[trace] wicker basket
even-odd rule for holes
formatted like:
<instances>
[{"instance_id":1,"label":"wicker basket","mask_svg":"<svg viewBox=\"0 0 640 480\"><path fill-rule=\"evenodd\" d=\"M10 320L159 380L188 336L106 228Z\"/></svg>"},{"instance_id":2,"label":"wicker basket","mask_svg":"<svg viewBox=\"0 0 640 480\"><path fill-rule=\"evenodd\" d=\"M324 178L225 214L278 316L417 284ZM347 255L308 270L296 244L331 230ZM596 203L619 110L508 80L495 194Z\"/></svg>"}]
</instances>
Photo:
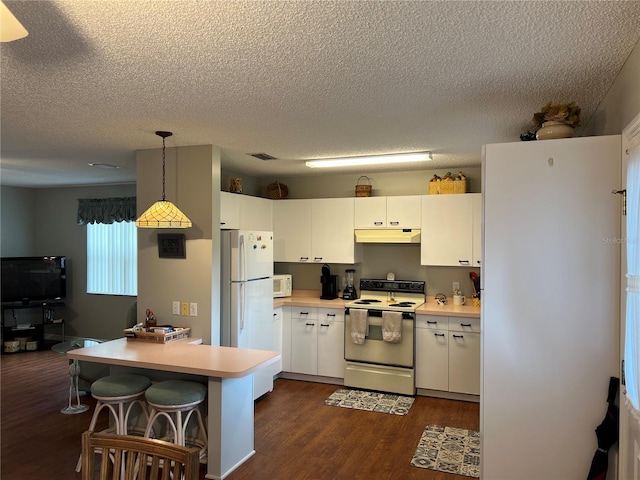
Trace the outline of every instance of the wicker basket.
<instances>
[{"instance_id":1,"label":"wicker basket","mask_svg":"<svg viewBox=\"0 0 640 480\"><path fill-rule=\"evenodd\" d=\"M355 197L370 197L372 192L372 187L370 179L366 176L360 176L355 187ZM369 183L360 183L363 180Z\"/></svg>"},{"instance_id":2,"label":"wicker basket","mask_svg":"<svg viewBox=\"0 0 640 480\"><path fill-rule=\"evenodd\" d=\"M169 333L136 331L130 328L124 330L125 337L129 340L143 341L157 343L164 343L189 337L191 329L187 327L174 327L178 330Z\"/></svg>"},{"instance_id":3,"label":"wicker basket","mask_svg":"<svg viewBox=\"0 0 640 480\"><path fill-rule=\"evenodd\" d=\"M266 192L267 198L275 200L280 199L284 199L288 197L289 192L287 186L276 181L276 182L269 184L266 188Z\"/></svg>"},{"instance_id":4,"label":"wicker basket","mask_svg":"<svg viewBox=\"0 0 640 480\"><path fill-rule=\"evenodd\" d=\"M467 193L467 182L465 178L461 180L435 181L429 181L429 195L446 194L458 194Z\"/></svg>"}]
</instances>

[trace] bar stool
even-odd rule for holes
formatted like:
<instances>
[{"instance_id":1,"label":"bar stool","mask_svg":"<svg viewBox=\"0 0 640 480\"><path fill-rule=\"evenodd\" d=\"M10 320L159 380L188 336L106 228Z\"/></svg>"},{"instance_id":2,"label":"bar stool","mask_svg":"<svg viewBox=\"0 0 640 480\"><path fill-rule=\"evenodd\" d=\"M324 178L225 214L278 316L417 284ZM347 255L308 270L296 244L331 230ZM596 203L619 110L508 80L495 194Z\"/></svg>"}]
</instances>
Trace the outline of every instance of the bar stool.
<instances>
[{"instance_id":1,"label":"bar stool","mask_svg":"<svg viewBox=\"0 0 640 480\"><path fill-rule=\"evenodd\" d=\"M189 421L194 413L197 418L198 426L198 438L188 440L201 448L200 458L206 457L206 450L208 445L206 428L203 421L199 406L206 398L207 389L203 384L191 381L175 380L168 380L153 384L145 392L145 397L150 409L149 419L144 436L149 437L155 436L154 426L161 416L167 419L167 430L163 440L167 440L182 446L187 446L187 429ZM183 413L187 414L183 418Z\"/></svg>"},{"instance_id":2,"label":"bar stool","mask_svg":"<svg viewBox=\"0 0 640 480\"><path fill-rule=\"evenodd\" d=\"M148 423L149 414L144 399L144 393L151 384L150 379L145 376L137 374L117 374L100 378L91 385L91 394L97 401L95 409L88 430L93 432L101 411L104 407L110 412L113 419L115 434L122 435L128 435L128 426L130 414L134 405L139 403L146 422ZM81 469L81 458L75 468L78 473Z\"/></svg>"}]
</instances>

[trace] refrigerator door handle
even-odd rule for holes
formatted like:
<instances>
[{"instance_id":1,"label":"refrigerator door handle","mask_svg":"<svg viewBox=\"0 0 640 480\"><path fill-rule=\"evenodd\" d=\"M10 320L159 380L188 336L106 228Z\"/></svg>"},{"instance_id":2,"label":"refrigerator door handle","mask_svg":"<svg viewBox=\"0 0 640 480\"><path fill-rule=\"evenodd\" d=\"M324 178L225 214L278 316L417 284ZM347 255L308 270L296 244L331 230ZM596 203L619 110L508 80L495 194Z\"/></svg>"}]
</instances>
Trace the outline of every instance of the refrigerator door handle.
<instances>
[{"instance_id":1,"label":"refrigerator door handle","mask_svg":"<svg viewBox=\"0 0 640 480\"><path fill-rule=\"evenodd\" d=\"M243 330L245 326L245 283L239 283L239 326L240 330Z\"/></svg>"},{"instance_id":2,"label":"refrigerator door handle","mask_svg":"<svg viewBox=\"0 0 640 480\"><path fill-rule=\"evenodd\" d=\"M239 234L239 239L238 266L238 273L240 277L239 280L242 281L246 281L247 279L246 253L245 238L243 234Z\"/></svg>"}]
</instances>

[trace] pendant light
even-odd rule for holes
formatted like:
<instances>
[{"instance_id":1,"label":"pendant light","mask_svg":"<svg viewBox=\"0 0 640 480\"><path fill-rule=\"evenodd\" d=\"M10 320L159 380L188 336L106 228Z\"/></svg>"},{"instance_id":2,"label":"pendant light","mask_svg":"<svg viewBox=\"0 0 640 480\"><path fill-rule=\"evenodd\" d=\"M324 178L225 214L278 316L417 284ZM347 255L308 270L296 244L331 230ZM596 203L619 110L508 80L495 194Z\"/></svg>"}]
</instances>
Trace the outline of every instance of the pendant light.
<instances>
[{"instance_id":1,"label":"pendant light","mask_svg":"<svg viewBox=\"0 0 640 480\"><path fill-rule=\"evenodd\" d=\"M156 135L162 137L162 200L156 202L143 213L135 222L137 228L188 228L192 226L191 220L185 215L172 203L165 200L165 141L166 137L172 136L172 132L162 131L155 131Z\"/></svg>"}]
</instances>

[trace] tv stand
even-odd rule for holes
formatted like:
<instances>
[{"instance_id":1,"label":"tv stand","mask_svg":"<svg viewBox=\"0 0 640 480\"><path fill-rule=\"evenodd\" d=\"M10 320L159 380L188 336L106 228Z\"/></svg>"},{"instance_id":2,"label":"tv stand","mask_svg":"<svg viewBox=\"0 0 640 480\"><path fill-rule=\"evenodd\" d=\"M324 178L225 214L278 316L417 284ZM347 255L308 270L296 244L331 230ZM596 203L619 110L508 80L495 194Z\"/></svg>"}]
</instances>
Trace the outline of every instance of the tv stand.
<instances>
[{"instance_id":1,"label":"tv stand","mask_svg":"<svg viewBox=\"0 0 640 480\"><path fill-rule=\"evenodd\" d=\"M1 319L0 319L2 338L2 346L4 347L4 342L14 340L23 337L29 337L38 342L38 350L42 350L46 348L45 341L45 329L54 326L60 327L63 343L65 340L65 325L64 320L60 318L56 318L56 309L65 306L64 302L59 300L51 301L36 301L24 303L25 302L10 302L1 304ZM33 322L26 326L15 324L7 325L5 315L6 311L30 309L36 309L38 308L42 310L42 314L40 318L40 323ZM60 343L56 341L52 343Z\"/></svg>"}]
</instances>

